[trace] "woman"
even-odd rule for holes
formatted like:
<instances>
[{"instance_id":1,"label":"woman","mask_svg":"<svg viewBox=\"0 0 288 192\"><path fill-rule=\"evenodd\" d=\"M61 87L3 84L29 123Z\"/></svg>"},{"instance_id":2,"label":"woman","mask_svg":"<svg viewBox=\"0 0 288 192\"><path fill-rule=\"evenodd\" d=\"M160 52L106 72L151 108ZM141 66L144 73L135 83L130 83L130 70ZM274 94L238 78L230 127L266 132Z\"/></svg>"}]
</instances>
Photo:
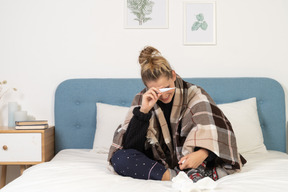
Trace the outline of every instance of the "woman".
<instances>
[{"instance_id":1,"label":"woman","mask_svg":"<svg viewBox=\"0 0 288 192\"><path fill-rule=\"evenodd\" d=\"M207 176L215 180L221 177L239 170L246 161L238 152L235 137L230 123L223 113L216 105L210 96L201 88L185 81L180 78L171 67L166 59L162 56L158 50L149 46L143 49L139 56L139 62L141 66L141 74L142 80L146 88L136 95L133 101L125 121L115 132L112 146L111 146L108 159L116 172L120 175L141 179L166 180L171 180L179 171L183 171L195 182L202 178ZM166 90L162 88L171 88Z\"/></svg>"}]
</instances>

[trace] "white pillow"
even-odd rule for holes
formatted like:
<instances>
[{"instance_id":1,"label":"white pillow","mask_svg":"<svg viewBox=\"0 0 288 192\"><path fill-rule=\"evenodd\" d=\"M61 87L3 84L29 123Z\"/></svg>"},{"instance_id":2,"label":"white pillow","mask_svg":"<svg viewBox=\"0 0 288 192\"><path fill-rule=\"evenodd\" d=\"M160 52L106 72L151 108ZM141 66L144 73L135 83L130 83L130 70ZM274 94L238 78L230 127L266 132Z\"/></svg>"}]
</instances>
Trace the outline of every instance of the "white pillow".
<instances>
[{"instance_id":1,"label":"white pillow","mask_svg":"<svg viewBox=\"0 0 288 192\"><path fill-rule=\"evenodd\" d=\"M236 136L236 140L238 148L238 152L242 154L245 153L263 153L267 152L264 142L262 131L259 120L257 109L257 104L256 99L254 96L253 98L231 103L217 105L220 108L231 123Z\"/></svg>"},{"instance_id":2,"label":"white pillow","mask_svg":"<svg viewBox=\"0 0 288 192\"><path fill-rule=\"evenodd\" d=\"M96 129L94 140L93 148L96 152L107 153L108 153L113 139L114 133L118 126L123 123L128 112L129 108L130 107L125 107L107 104L100 103L96 103L96 108L97 112L96 119L97 120Z\"/></svg>"},{"instance_id":3,"label":"white pillow","mask_svg":"<svg viewBox=\"0 0 288 192\"><path fill-rule=\"evenodd\" d=\"M238 150L241 154L246 153L263 153L267 152L264 142L263 136L259 120L257 109L256 99L255 97L249 99L231 103L222 104L218 105L218 106L224 113L231 123L235 134ZM112 143L114 133L117 127L124 122L127 112L128 114L129 107L118 106L114 105L100 103L96 103L97 115L96 117L97 121L96 130L94 139L93 150L104 153L108 153L110 147Z\"/></svg>"}]
</instances>

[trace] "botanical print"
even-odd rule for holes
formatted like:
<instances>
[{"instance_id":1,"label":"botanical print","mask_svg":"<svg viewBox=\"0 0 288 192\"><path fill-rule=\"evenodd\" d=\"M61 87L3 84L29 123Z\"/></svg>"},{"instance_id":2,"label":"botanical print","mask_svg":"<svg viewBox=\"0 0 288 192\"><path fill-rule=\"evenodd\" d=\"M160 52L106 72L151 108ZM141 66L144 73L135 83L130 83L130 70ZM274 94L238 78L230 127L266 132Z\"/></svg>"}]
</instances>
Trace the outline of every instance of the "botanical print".
<instances>
[{"instance_id":1,"label":"botanical print","mask_svg":"<svg viewBox=\"0 0 288 192\"><path fill-rule=\"evenodd\" d=\"M184 44L187 45L215 45L216 43L216 5L215 1L201 1L196 2L184 2Z\"/></svg>"},{"instance_id":2,"label":"botanical print","mask_svg":"<svg viewBox=\"0 0 288 192\"><path fill-rule=\"evenodd\" d=\"M200 28L205 31L207 29L208 25L206 21L204 21L204 15L201 13L197 14L196 17L197 21L195 21L191 29L192 31L196 31Z\"/></svg>"},{"instance_id":3,"label":"botanical print","mask_svg":"<svg viewBox=\"0 0 288 192\"><path fill-rule=\"evenodd\" d=\"M125 15L124 19L124 24L125 28L168 28L168 0L123 0L125 5L124 6L124 11Z\"/></svg>"},{"instance_id":4,"label":"botanical print","mask_svg":"<svg viewBox=\"0 0 288 192\"><path fill-rule=\"evenodd\" d=\"M152 13L154 2L149 0L127 0L127 9L128 7L135 16L136 16L135 21L136 19L139 23L139 25L141 25L146 22L153 19L151 17L147 17L147 15L150 15Z\"/></svg>"}]
</instances>

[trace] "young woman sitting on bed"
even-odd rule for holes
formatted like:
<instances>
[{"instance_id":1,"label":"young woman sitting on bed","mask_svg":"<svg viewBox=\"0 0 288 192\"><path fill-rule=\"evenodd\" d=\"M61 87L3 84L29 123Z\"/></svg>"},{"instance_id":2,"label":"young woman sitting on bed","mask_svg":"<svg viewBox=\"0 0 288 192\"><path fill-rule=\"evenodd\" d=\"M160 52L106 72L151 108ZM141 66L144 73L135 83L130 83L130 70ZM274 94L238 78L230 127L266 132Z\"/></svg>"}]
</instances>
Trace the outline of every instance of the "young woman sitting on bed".
<instances>
[{"instance_id":1,"label":"young woman sitting on bed","mask_svg":"<svg viewBox=\"0 0 288 192\"><path fill-rule=\"evenodd\" d=\"M200 87L184 81L178 76L158 50L152 47L146 47L141 52L139 58L139 62L141 66L141 76L146 88L136 95L124 122L115 132L112 146L111 146L108 159L116 172L120 175L141 179L166 180L171 180L179 171L183 171L195 182L204 177L209 177L216 180L226 175L239 171L246 160L238 153L234 134L230 123L223 113L216 105L210 96ZM172 88L169 91L161 88Z\"/></svg>"}]
</instances>

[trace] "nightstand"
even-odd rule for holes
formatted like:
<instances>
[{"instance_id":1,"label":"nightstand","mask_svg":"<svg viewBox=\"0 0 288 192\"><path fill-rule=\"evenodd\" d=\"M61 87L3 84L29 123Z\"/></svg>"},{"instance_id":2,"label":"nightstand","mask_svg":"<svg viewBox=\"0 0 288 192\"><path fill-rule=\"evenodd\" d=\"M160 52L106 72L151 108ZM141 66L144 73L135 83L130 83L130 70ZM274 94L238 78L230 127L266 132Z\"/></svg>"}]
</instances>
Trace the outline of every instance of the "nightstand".
<instances>
[{"instance_id":1,"label":"nightstand","mask_svg":"<svg viewBox=\"0 0 288 192\"><path fill-rule=\"evenodd\" d=\"M1 176L0 189L5 186L6 180L6 175L7 165L20 165L21 175L25 169L29 166L41 163L47 161L51 160L54 156L54 127L50 127L46 129L36 130L16 130L15 128L5 127L0 127L0 165L2 165L2 172Z\"/></svg>"}]
</instances>

